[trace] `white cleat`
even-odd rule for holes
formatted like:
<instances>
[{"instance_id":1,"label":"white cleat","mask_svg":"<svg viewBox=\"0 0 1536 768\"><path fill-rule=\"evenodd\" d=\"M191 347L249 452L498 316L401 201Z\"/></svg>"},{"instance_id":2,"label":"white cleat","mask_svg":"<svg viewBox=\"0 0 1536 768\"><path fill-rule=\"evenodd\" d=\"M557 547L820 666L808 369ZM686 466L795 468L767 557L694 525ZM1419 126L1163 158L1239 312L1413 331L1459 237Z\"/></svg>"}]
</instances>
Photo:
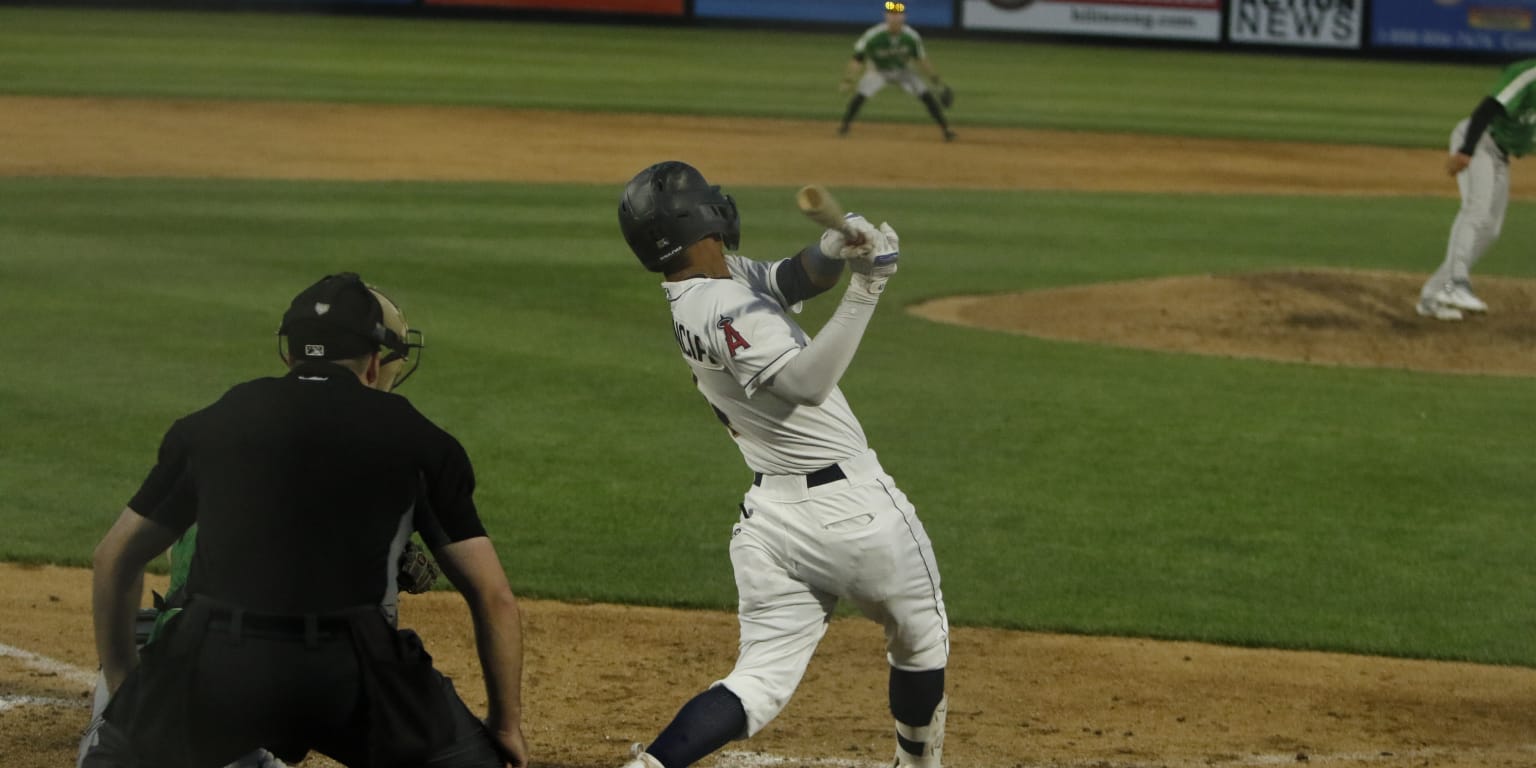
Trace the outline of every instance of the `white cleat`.
<instances>
[{"instance_id":1,"label":"white cleat","mask_svg":"<svg viewBox=\"0 0 1536 768\"><path fill-rule=\"evenodd\" d=\"M1436 298L1421 298L1415 308L1418 315L1432 318L1443 321L1461 321L1464 316L1461 310L1442 303Z\"/></svg>"},{"instance_id":2,"label":"white cleat","mask_svg":"<svg viewBox=\"0 0 1536 768\"><path fill-rule=\"evenodd\" d=\"M623 765L622 768L664 768L661 762L644 750L644 745L636 743L631 746L631 760Z\"/></svg>"},{"instance_id":3,"label":"white cleat","mask_svg":"<svg viewBox=\"0 0 1536 768\"><path fill-rule=\"evenodd\" d=\"M1479 313L1485 313L1488 309L1488 305L1472 293L1469 284L1462 282L1453 282L1448 284L1436 294L1435 299L1441 304L1468 312Z\"/></svg>"}]
</instances>

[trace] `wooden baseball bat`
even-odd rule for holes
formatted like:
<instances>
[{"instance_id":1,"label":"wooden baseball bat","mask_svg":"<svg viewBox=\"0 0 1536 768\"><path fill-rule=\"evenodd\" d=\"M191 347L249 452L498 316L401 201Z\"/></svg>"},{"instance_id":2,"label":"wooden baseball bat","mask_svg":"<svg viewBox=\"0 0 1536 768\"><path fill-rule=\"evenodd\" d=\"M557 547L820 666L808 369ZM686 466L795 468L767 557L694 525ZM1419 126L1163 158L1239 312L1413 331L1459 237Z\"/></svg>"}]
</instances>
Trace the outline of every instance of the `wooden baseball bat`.
<instances>
[{"instance_id":1,"label":"wooden baseball bat","mask_svg":"<svg viewBox=\"0 0 1536 768\"><path fill-rule=\"evenodd\" d=\"M832 193L822 185L812 184L802 187L796 194L796 201L801 212L813 221L826 228L837 229L843 233L847 242L852 245L862 244L864 237L844 220L844 209Z\"/></svg>"}]
</instances>

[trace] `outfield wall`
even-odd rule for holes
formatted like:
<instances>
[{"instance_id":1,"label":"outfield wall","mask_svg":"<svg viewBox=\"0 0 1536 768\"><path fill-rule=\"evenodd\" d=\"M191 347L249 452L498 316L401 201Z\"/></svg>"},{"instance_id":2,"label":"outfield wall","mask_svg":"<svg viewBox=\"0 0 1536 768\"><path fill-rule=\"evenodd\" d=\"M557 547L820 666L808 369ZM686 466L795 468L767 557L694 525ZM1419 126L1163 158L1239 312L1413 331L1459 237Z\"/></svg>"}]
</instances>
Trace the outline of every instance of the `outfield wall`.
<instances>
[{"instance_id":1,"label":"outfield wall","mask_svg":"<svg viewBox=\"0 0 1536 768\"><path fill-rule=\"evenodd\" d=\"M1124 42L1232 49L1263 49L1335 55L1507 61L1536 55L1536 0L909 0L906 5L909 24L926 34L1108 43ZM486 16L532 16L579 21L651 20L666 23L718 23L761 28L858 29L881 22L883 0L149 0L148 6L207 9L413 12ZM122 7L111 0L0 0L6 3Z\"/></svg>"}]
</instances>

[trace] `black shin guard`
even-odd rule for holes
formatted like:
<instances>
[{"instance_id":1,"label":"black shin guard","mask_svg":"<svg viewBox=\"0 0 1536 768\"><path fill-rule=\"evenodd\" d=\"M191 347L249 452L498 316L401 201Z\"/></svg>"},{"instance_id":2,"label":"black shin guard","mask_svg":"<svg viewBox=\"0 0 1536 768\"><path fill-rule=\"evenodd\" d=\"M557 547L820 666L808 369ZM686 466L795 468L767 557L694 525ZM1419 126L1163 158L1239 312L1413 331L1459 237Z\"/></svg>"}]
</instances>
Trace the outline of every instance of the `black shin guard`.
<instances>
[{"instance_id":1,"label":"black shin guard","mask_svg":"<svg viewBox=\"0 0 1536 768\"><path fill-rule=\"evenodd\" d=\"M931 116L939 126L947 132L949 129L942 107L932 92L926 92L920 97Z\"/></svg>"},{"instance_id":2,"label":"black shin guard","mask_svg":"<svg viewBox=\"0 0 1536 768\"><path fill-rule=\"evenodd\" d=\"M842 120L842 125L845 129L853 121L866 99L862 94L856 93L849 101L845 114Z\"/></svg>"},{"instance_id":3,"label":"black shin guard","mask_svg":"<svg viewBox=\"0 0 1536 768\"><path fill-rule=\"evenodd\" d=\"M732 740L745 737L748 723L746 713L739 698L723 686L717 686L699 694L682 707L674 719L645 751L658 760L666 768L684 768L719 749Z\"/></svg>"},{"instance_id":4,"label":"black shin guard","mask_svg":"<svg viewBox=\"0 0 1536 768\"><path fill-rule=\"evenodd\" d=\"M945 669L913 672L891 668L889 680L889 696L891 711L897 723L897 740L900 751L916 757L937 753L942 744L942 721L934 716L944 699Z\"/></svg>"}]
</instances>

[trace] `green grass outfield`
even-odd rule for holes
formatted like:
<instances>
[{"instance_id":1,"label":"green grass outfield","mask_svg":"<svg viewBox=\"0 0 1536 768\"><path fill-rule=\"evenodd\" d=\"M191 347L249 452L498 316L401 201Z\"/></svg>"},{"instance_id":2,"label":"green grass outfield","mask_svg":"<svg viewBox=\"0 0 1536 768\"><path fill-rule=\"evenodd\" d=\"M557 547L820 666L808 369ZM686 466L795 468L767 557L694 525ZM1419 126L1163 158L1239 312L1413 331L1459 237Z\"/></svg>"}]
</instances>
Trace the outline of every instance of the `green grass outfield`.
<instances>
[{"instance_id":1,"label":"green grass outfield","mask_svg":"<svg viewBox=\"0 0 1536 768\"><path fill-rule=\"evenodd\" d=\"M1308 266L1427 270L1438 257L1455 202L1441 197L1372 199L851 190L845 196L897 223L910 252L843 383L875 447L930 526L955 623L1536 665L1532 440L1536 403L1531 380L1237 361L1058 343L930 324L899 310L926 297L1164 275ZM0 490L0 559L81 564L149 466L164 427L241 379L275 372L276 317L296 290L327 271L353 268L391 291L429 338L424 367L403 393L463 440L477 464L481 508L519 592L529 596L727 608L735 602L725 545L748 474L678 361L658 288L626 252L613 221L617 189L606 186L49 179L0 179ZM827 85L841 63L840 36L268 16L249 17L0 10L0 93L474 102L625 110L650 104L605 81L655 62L661 106L692 104L669 50L783 48L787 77ZM1321 68L1333 99L1296 86L1277 100L1308 103L1306 121L1259 130L1243 118L1250 95L1194 94L1193 112L1149 102L1147 129L1297 138L1435 145L1492 73L1481 69L1235 56L1222 71L1257 71L1276 83L1304 83ZM1212 56L941 41L951 79L983 103L997 93L997 124L1091 124L1136 111L1079 81L1078 110L1052 104L1053 118L1001 98L1018 82L996 63L1013 57L1075 77L1114 65L1140 76L1167 67L1169 79L1210 77ZM747 214L744 251L759 258L791 254L807 231L780 188L732 187ZM1536 236L1536 205L1517 202L1485 272L1536 277L1522 246ZM743 114L813 113L812 97L775 89L760 101L711 105ZM1365 120L1337 95L1391 81ZM586 39L621 41L574 57L559 54ZM818 329L835 299L814 302L803 321ZM1069 88L1039 74L1031 88ZM1425 91L1404 86L1427 72Z\"/></svg>"}]
</instances>

